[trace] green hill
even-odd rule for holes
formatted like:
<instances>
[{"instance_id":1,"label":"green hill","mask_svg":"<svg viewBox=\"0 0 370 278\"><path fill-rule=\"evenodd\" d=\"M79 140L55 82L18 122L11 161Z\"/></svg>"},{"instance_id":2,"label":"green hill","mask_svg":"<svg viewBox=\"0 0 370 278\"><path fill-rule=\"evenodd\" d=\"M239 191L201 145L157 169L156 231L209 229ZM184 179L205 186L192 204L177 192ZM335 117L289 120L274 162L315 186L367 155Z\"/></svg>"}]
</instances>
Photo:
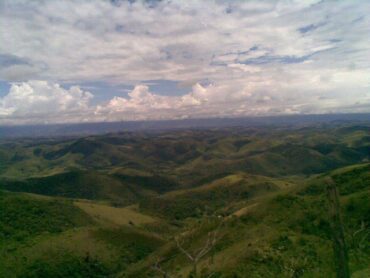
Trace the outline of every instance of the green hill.
<instances>
[{"instance_id":1,"label":"green hill","mask_svg":"<svg viewBox=\"0 0 370 278\"><path fill-rule=\"evenodd\" d=\"M225 209L231 217L226 217L219 232L219 238L213 252L207 255L199 264L205 275L215 272L216 277L284 277L326 277L332 277L334 272L332 244L328 213L328 206L324 180L326 176L331 176L337 181L341 197L343 216L350 257L350 269L352 273L366 271L370 260L368 228L369 221L370 209L370 186L369 171L370 163L342 169L326 174L321 177L308 180L304 185L291 187L278 193L245 202L235 202L227 208L223 207L219 208L216 214L225 214ZM190 223L194 228L185 230L192 231L186 238L184 244L189 252L193 252L207 241L207 233L216 227L211 221L205 224L200 220ZM165 254L158 252L158 256L170 259L164 261L162 267L172 273L176 273L176 267L181 269L179 273L187 273L191 270L190 261L173 246L162 250ZM148 270L155 257L153 255L152 260L142 264L140 269L133 268L129 277L146 277L150 275ZM357 177L356 184L349 193L347 187L351 177ZM200 215L190 215L199 219ZM195 208L186 208L190 211ZM230 214L233 210L237 212Z\"/></svg>"},{"instance_id":2,"label":"green hill","mask_svg":"<svg viewBox=\"0 0 370 278\"><path fill-rule=\"evenodd\" d=\"M370 163L370 126L345 123L331 126L237 128L186 130L112 134L79 138L52 138L5 140L0 141L0 277L163 277L164 271L171 277L194 277L195 264L189 258L202 253L196 264L197 277L334 277L334 267L331 222L327 194L327 179L331 177L339 191L341 211L349 257L349 268L354 277L365 277L369 271L370 253Z\"/></svg>"}]
</instances>

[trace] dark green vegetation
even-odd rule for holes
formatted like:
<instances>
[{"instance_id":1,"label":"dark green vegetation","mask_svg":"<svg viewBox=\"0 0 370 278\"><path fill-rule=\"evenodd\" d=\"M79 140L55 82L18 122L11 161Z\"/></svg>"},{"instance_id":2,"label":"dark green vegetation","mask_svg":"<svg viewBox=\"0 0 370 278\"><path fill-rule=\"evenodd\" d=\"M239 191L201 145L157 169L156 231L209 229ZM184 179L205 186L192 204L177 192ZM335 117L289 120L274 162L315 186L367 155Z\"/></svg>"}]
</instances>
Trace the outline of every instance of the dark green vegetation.
<instances>
[{"instance_id":1,"label":"dark green vegetation","mask_svg":"<svg viewBox=\"0 0 370 278\"><path fill-rule=\"evenodd\" d=\"M21 241L25 240L30 236L42 233L58 233L71 228L86 225L90 223L88 215L77 209L72 204L72 202L52 200L33 200L35 199L27 196L18 196L18 194L6 193L0 192L0 230L1 240L0 245L3 241L12 240Z\"/></svg>"},{"instance_id":2,"label":"dark green vegetation","mask_svg":"<svg viewBox=\"0 0 370 278\"><path fill-rule=\"evenodd\" d=\"M193 274L194 264L184 251L193 256L211 246L196 263L197 277L214 277L335 277L335 270L326 182L329 177L333 180L340 194L341 213L349 260L349 269L353 277L368 277L370 273L370 124L336 123L331 125L301 127L231 128L204 130L185 130L150 133L138 132L74 138L57 138L0 140L0 277L163 277L163 271L171 277L186 277Z\"/></svg>"}]
</instances>

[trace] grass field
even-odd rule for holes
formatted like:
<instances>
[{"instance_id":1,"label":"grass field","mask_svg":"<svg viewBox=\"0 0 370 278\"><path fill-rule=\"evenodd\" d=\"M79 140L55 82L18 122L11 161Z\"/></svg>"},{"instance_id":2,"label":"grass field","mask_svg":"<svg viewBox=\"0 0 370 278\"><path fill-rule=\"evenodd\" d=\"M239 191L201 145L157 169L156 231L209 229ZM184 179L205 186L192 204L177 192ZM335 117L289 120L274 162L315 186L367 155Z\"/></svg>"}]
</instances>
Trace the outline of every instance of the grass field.
<instances>
[{"instance_id":1,"label":"grass field","mask_svg":"<svg viewBox=\"0 0 370 278\"><path fill-rule=\"evenodd\" d=\"M103 225L118 225L116 226L125 225L131 225L138 226L144 224L152 223L156 221L153 217L140 213L136 211L131 207L118 208L107 205L90 202L77 201L73 203L86 213L97 222Z\"/></svg>"}]
</instances>

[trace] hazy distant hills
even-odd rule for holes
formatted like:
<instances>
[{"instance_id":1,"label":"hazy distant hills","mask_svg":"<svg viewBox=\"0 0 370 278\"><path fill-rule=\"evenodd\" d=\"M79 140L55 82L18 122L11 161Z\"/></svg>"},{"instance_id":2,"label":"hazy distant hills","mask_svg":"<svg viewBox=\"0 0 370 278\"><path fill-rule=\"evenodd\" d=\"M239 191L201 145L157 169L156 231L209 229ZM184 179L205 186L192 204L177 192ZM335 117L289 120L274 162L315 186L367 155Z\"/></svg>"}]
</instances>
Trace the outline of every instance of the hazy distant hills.
<instances>
[{"instance_id":1,"label":"hazy distant hills","mask_svg":"<svg viewBox=\"0 0 370 278\"><path fill-rule=\"evenodd\" d=\"M348 165L369 160L370 132L370 125L365 123L324 126L286 128L279 127L249 127L188 130L185 129L152 133L124 133L82 137L78 138L51 138L8 140L4 139L0 144L0 176L19 179L45 176L72 171L95 171L102 175L133 176L142 181L149 176L153 182L154 177L162 178L161 185L165 184L163 176L176 182L177 186L192 187L215 178L238 172L275 177L291 175L307 175L319 173Z\"/></svg>"},{"instance_id":2,"label":"hazy distant hills","mask_svg":"<svg viewBox=\"0 0 370 278\"><path fill-rule=\"evenodd\" d=\"M243 127L276 125L281 126L304 126L316 124L337 124L355 122L370 122L370 113L366 114L335 114L313 115L297 115L277 116L255 117L233 118L218 118L196 119L171 120L155 121L133 121L111 122L88 123L70 124L48 124L42 125L10 126L0 126L0 138L9 137L31 137L62 136L91 135L97 134L112 133L124 131L153 131L175 129L198 128L213 128L243 126Z\"/></svg>"}]
</instances>

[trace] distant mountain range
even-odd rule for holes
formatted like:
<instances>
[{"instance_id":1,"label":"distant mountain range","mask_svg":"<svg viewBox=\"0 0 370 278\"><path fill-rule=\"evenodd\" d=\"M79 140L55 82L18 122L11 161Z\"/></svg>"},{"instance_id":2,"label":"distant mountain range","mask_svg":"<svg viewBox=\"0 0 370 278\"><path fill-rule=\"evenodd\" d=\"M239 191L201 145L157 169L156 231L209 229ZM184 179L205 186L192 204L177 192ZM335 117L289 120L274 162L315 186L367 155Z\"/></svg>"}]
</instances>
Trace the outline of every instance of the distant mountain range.
<instances>
[{"instance_id":1,"label":"distant mountain range","mask_svg":"<svg viewBox=\"0 0 370 278\"><path fill-rule=\"evenodd\" d=\"M157 131L166 130L192 128L216 128L242 126L244 127L263 126L296 126L300 127L320 124L338 124L360 122L370 122L370 113L364 114L335 114L313 115L293 115L277 116L255 117L231 118L184 119L178 120L142 121L103 122L89 123L57 124L34 125L0 126L0 138L19 137L38 137L61 136L69 136L92 135L130 131L149 131L153 132Z\"/></svg>"}]
</instances>

